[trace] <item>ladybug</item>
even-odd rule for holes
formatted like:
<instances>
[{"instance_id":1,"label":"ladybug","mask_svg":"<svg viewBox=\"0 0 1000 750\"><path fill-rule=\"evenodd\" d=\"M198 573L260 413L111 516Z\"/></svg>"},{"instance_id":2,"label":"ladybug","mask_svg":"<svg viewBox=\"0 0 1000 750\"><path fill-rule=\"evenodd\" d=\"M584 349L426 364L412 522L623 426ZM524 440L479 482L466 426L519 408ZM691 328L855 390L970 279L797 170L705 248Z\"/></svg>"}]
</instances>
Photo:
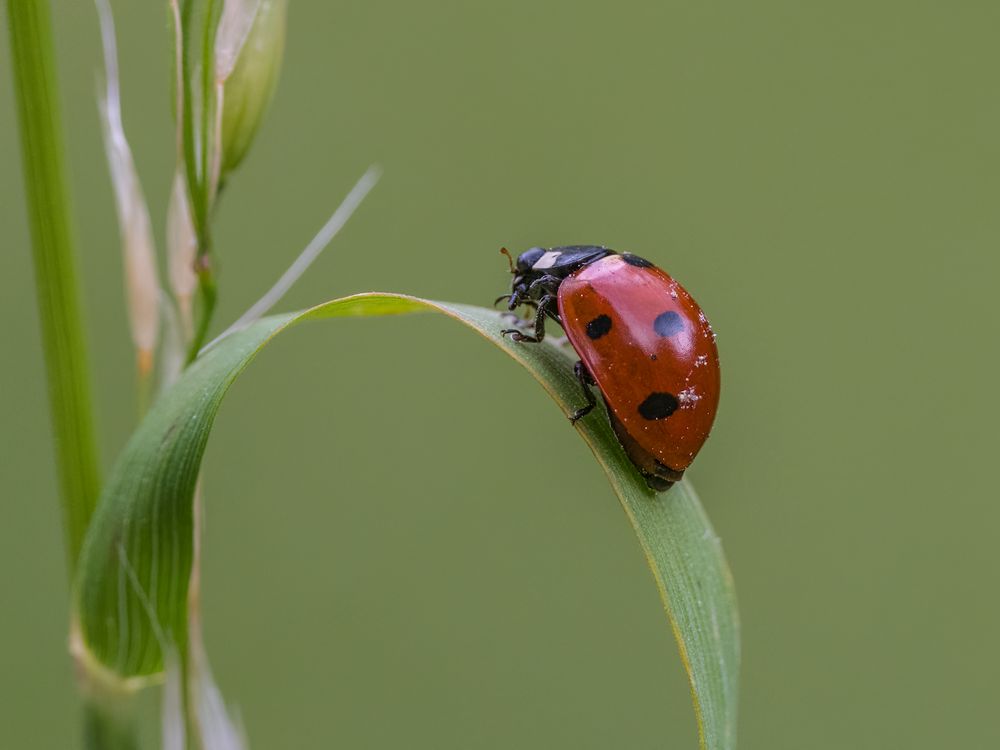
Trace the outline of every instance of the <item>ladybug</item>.
<instances>
[{"instance_id":1,"label":"ladybug","mask_svg":"<svg viewBox=\"0 0 1000 750\"><path fill-rule=\"evenodd\" d=\"M500 332L516 342L542 342L546 317L559 323L580 359L574 367L587 402L569 417L573 423L589 413L597 403L590 386L597 386L603 397L611 424L626 453L653 491L664 491L680 479L709 435L720 396L720 371L715 336L706 317L689 293L667 273L641 257L598 246L570 246L547 249L536 247L523 252L514 263L505 248L513 276L511 293L496 300L507 300L510 312L522 304L535 308L533 336L515 327Z\"/></svg>"}]
</instances>

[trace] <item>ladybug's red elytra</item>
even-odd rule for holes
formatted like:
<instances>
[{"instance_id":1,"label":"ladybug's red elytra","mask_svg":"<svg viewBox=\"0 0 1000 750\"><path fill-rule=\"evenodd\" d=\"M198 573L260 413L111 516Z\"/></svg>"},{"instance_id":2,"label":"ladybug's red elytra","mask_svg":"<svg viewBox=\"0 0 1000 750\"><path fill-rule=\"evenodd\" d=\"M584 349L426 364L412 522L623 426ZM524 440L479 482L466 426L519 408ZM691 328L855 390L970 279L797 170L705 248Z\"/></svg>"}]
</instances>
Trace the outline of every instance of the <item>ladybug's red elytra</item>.
<instances>
[{"instance_id":1,"label":"ladybug's red elytra","mask_svg":"<svg viewBox=\"0 0 1000 750\"><path fill-rule=\"evenodd\" d=\"M573 423L590 412L597 402L589 386L596 385L603 395L612 427L628 456L653 490L664 491L681 478L708 436L717 410L720 391L720 371L715 335L704 313L687 291L669 275L644 258L596 246L531 248L517 258L511 293L496 300L508 299L509 311L523 304L536 308L533 336L515 328L501 331L517 342L540 342L545 335L544 324L547 316L561 325L580 359L574 367L587 403L570 416Z\"/></svg>"}]
</instances>

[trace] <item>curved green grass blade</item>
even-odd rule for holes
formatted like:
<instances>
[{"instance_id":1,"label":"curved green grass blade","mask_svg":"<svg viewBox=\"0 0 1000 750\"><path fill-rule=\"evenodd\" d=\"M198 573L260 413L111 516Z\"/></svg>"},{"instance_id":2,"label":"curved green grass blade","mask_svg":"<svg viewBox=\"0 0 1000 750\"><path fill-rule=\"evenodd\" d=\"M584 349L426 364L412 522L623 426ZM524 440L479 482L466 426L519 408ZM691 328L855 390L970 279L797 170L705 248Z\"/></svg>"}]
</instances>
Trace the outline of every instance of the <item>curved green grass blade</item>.
<instances>
[{"instance_id":1,"label":"curved green grass blade","mask_svg":"<svg viewBox=\"0 0 1000 750\"><path fill-rule=\"evenodd\" d=\"M467 325L521 363L545 388L567 415L579 400L579 386L572 373L570 354L552 345L517 345L499 336L504 325L497 312L476 307L384 294L363 294L329 302L304 312L267 317L226 338L202 355L156 403L125 448L105 488L83 547L76 584L76 635L86 663L119 681L138 683L158 676L163 667L163 646L169 642L184 651L187 628L187 591L192 559L192 502L200 464L215 415L229 386L273 335L298 322L321 318L390 315L436 310ZM738 619L732 582L719 542L692 488L684 481L662 495L652 493L629 462L602 414L598 411L576 425L607 474L640 541L666 609L690 680L703 749L728 750L734 747L739 657Z\"/></svg>"}]
</instances>

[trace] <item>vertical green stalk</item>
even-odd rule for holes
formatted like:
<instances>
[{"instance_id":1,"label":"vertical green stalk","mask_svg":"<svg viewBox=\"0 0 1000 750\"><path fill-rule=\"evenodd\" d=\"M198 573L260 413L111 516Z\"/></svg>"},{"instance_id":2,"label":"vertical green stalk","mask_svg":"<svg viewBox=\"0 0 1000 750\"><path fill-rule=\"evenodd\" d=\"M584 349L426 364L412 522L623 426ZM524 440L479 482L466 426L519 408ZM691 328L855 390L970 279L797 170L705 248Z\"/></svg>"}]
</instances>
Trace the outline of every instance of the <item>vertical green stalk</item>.
<instances>
[{"instance_id":1,"label":"vertical green stalk","mask_svg":"<svg viewBox=\"0 0 1000 750\"><path fill-rule=\"evenodd\" d=\"M72 572L100 490L88 373L76 273L68 191L66 181L50 14L47 0L7 0L11 45L12 65L19 118L26 197L33 247L37 295L46 362L69 566Z\"/></svg>"},{"instance_id":2,"label":"vertical green stalk","mask_svg":"<svg viewBox=\"0 0 1000 750\"><path fill-rule=\"evenodd\" d=\"M182 143L193 221L198 244L197 270L200 302L197 321L188 353L188 364L193 361L206 341L217 299L217 290L211 254L210 217L212 203L214 198L211 169L214 142L215 100L214 74L215 70L214 42L223 3L212 0L204 0L199 6L200 14L195 11L195 0L182 0L180 5L182 48L181 68L182 72ZM192 57L200 57L200 82L195 75ZM201 46L196 45L195 23L200 23ZM195 95L199 96L197 113L194 105Z\"/></svg>"},{"instance_id":3,"label":"vertical green stalk","mask_svg":"<svg viewBox=\"0 0 1000 750\"><path fill-rule=\"evenodd\" d=\"M7 0L15 88L21 136L26 199L32 238L36 287L47 370L69 566L72 575L100 489L87 364L77 282L69 200L60 121L49 0ZM83 742L86 750L134 750L137 746L134 730L118 701L105 702L90 694L84 700Z\"/></svg>"},{"instance_id":4,"label":"vertical green stalk","mask_svg":"<svg viewBox=\"0 0 1000 750\"><path fill-rule=\"evenodd\" d=\"M210 256L206 253L199 258L197 272L199 287L200 306L193 337L189 347L187 361L188 365L193 362L206 342L209 329L215 309L217 300L217 288Z\"/></svg>"},{"instance_id":5,"label":"vertical green stalk","mask_svg":"<svg viewBox=\"0 0 1000 750\"><path fill-rule=\"evenodd\" d=\"M137 750L138 742L130 718L123 716L119 710L103 705L98 701L86 701L84 707L84 731L83 744L84 750Z\"/></svg>"}]
</instances>

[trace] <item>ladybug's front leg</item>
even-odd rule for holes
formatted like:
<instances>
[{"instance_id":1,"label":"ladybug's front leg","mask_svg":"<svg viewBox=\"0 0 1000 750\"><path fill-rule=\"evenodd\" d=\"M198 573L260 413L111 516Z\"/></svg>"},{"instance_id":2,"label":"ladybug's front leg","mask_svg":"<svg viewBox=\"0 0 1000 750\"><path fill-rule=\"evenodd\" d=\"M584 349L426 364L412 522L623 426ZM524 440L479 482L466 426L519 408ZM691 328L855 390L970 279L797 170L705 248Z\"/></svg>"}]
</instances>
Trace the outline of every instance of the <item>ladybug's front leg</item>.
<instances>
[{"instance_id":1,"label":"ladybug's front leg","mask_svg":"<svg viewBox=\"0 0 1000 750\"><path fill-rule=\"evenodd\" d=\"M511 339L516 342L522 342L537 343L543 341L545 334L544 325L546 316L551 316L558 320L554 309L558 298L553 294L547 294L538 301L534 324L534 336L527 335L516 329L505 329L500 332L502 336L510 335Z\"/></svg>"},{"instance_id":2,"label":"ladybug's front leg","mask_svg":"<svg viewBox=\"0 0 1000 750\"><path fill-rule=\"evenodd\" d=\"M590 386L596 385L596 382L585 366L582 361L577 361L574 366L574 373L581 385L582 390L587 402L584 406L578 409L569 417L570 421L574 424L580 419L590 413L596 405L596 399L592 391Z\"/></svg>"},{"instance_id":3,"label":"ladybug's front leg","mask_svg":"<svg viewBox=\"0 0 1000 750\"><path fill-rule=\"evenodd\" d=\"M557 290L561 280L559 277L551 275L543 275L532 282L527 289L527 295L531 295L536 289L541 288L548 293L552 293Z\"/></svg>"}]
</instances>

